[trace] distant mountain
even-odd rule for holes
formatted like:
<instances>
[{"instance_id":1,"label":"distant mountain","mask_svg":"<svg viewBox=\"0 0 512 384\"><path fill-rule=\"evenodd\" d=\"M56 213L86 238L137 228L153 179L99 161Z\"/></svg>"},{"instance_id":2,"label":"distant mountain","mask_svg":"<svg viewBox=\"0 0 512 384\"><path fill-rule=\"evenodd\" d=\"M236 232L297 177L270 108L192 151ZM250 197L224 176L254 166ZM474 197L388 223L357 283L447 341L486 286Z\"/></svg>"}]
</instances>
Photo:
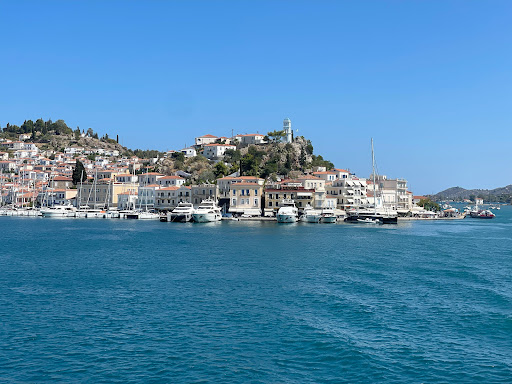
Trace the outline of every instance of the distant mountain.
<instances>
[{"instance_id":1,"label":"distant mountain","mask_svg":"<svg viewBox=\"0 0 512 384\"><path fill-rule=\"evenodd\" d=\"M507 185L507 186L489 190L490 189L465 189L461 187L452 187L438 193L430 196L434 201L447 200L454 200L456 201L478 197L482 197L485 201L502 202L512 202L512 185Z\"/></svg>"}]
</instances>

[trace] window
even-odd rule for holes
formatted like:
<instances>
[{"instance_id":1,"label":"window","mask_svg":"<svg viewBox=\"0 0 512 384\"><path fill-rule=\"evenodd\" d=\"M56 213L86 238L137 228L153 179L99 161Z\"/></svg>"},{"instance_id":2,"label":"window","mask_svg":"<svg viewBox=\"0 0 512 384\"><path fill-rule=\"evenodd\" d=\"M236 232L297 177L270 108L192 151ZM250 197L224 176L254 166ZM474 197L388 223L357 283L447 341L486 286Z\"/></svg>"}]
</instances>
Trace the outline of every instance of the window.
<instances>
[{"instance_id":1,"label":"window","mask_svg":"<svg viewBox=\"0 0 512 384\"><path fill-rule=\"evenodd\" d=\"M235 206L236 206L236 199L232 199L232 205Z\"/></svg>"},{"instance_id":2,"label":"window","mask_svg":"<svg viewBox=\"0 0 512 384\"><path fill-rule=\"evenodd\" d=\"M242 189L241 192L241 196L244 196L246 194L244 192L246 191Z\"/></svg>"},{"instance_id":3,"label":"window","mask_svg":"<svg viewBox=\"0 0 512 384\"><path fill-rule=\"evenodd\" d=\"M268 206L271 207L272 207L272 203L273 202L269 201Z\"/></svg>"},{"instance_id":4,"label":"window","mask_svg":"<svg viewBox=\"0 0 512 384\"><path fill-rule=\"evenodd\" d=\"M233 190L233 196L236 196L236 190Z\"/></svg>"},{"instance_id":5,"label":"window","mask_svg":"<svg viewBox=\"0 0 512 384\"><path fill-rule=\"evenodd\" d=\"M258 199L254 199L254 206L258 206Z\"/></svg>"},{"instance_id":6,"label":"window","mask_svg":"<svg viewBox=\"0 0 512 384\"><path fill-rule=\"evenodd\" d=\"M246 193L248 197L250 194L250 192L247 188Z\"/></svg>"},{"instance_id":7,"label":"window","mask_svg":"<svg viewBox=\"0 0 512 384\"><path fill-rule=\"evenodd\" d=\"M254 195L257 196L258 196L258 191L256 188L254 191Z\"/></svg>"}]
</instances>

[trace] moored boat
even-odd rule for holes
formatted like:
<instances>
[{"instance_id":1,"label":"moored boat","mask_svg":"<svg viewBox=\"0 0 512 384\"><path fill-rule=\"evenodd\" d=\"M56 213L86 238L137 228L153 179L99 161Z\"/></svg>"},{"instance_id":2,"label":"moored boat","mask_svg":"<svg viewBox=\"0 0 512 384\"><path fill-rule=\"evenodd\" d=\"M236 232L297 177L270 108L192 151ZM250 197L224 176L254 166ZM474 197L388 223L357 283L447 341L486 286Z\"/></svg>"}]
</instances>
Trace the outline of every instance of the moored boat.
<instances>
[{"instance_id":1,"label":"moored boat","mask_svg":"<svg viewBox=\"0 0 512 384\"><path fill-rule=\"evenodd\" d=\"M281 201L281 206L279 209L276 217L278 223L295 223L298 219L298 210L295 205L294 201L289 199L285 199Z\"/></svg>"},{"instance_id":2,"label":"moored boat","mask_svg":"<svg viewBox=\"0 0 512 384\"><path fill-rule=\"evenodd\" d=\"M192 215L193 221L198 223L213 222L222 220L221 210L218 206L215 201L210 199L207 199L202 201L198 208L196 209Z\"/></svg>"},{"instance_id":3,"label":"moored boat","mask_svg":"<svg viewBox=\"0 0 512 384\"><path fill-rule=\"evenodd\" d=\"M68 218L71 217L75 217L75 211L76 211L75 207L74 207L70 205L62 205L60 206L56 206L48 207L41 209L41 213L43 217L64 217Z\"/></svg>"}]
</instances>

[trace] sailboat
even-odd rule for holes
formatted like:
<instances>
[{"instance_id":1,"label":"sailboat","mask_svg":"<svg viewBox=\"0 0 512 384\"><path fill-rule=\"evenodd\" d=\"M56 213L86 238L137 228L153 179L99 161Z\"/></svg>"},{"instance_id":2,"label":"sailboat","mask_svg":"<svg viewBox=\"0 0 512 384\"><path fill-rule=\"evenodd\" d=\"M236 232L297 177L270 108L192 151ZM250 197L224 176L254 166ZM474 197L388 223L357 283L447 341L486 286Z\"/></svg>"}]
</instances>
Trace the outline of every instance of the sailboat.
<instances>
[{"instance_id":1,"label":"sailboat","mask_svg":"<svg viewBox=\"0 0 512 384\"><path fill-rule=\"evenodd\" d=\"M353 223L376 224L398 224L398 217L397 213L389 213L382 210L377 211L377 205L381 206L381 199L377 197L376 185L376 181L375 158L374 153L373 138L371 139L372 157L372 161L373 193L373 197L374 201L373 205L373 209L369 208L352 212L347 212L346 222Z\"/></svg>"}]
</instances>

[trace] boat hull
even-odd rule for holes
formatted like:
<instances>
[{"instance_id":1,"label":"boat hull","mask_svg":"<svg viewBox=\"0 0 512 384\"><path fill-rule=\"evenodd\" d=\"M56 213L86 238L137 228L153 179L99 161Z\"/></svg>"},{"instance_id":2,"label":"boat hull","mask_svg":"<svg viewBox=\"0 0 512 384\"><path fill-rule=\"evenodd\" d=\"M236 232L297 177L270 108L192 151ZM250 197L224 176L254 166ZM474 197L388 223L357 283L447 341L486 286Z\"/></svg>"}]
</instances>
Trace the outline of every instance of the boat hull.
<instances>
[{"instance_id":1,"label":"boat hull","mask_svg":"<svg viewBox=\"0 0 512 384\"><path fill-rule=\"evenodd\" d=\"M173 222L188 222L192 220L192 214L175 214L171 213L169 222L170 221Z\"/></svg>"},{"instance_id":2,"label":"boat hull","mask_svg":"<svg viewBox=\"0 0 512 384\"><path fill-rule=\"evenodd\" d=\"M199 223L212 222L219 221L221 220L221 216L220 214L212 213L196 213L192 215L193 221Z\"/></svg>"},{"instance_id":3,"label":"boat hull","mask_svg":"<svg viewBox=\"0 0 512 384\"><path fill-rule=\"evenodd\" d=\"M293 223L297 221L297 216L290 214L277 214L277 222L280 223Z\"/></svg>"},{"instance_id":4,"label":"boat hull","mask_svg":"<svg viewBox=\"0 0 512 384\"><path fill-rule=\"evenodd\" d=\"M353 216L349 216L343 221L350 223L361 223L373 221L378 221L383 224L397 224L398 222L398 217L396 216L364 215L351 215Z\"/></svg>"},{"instance_id":5,"label":"boat hull","mask_svg":"<svg viewBox=\"0 0 512 384\"><path fill-rule=\"evenodd\" d=\"M337 221L337 217L335 216L325 216L321 218L321 222L324 223L336 223Z\"/></svg>"}]
</instances>

